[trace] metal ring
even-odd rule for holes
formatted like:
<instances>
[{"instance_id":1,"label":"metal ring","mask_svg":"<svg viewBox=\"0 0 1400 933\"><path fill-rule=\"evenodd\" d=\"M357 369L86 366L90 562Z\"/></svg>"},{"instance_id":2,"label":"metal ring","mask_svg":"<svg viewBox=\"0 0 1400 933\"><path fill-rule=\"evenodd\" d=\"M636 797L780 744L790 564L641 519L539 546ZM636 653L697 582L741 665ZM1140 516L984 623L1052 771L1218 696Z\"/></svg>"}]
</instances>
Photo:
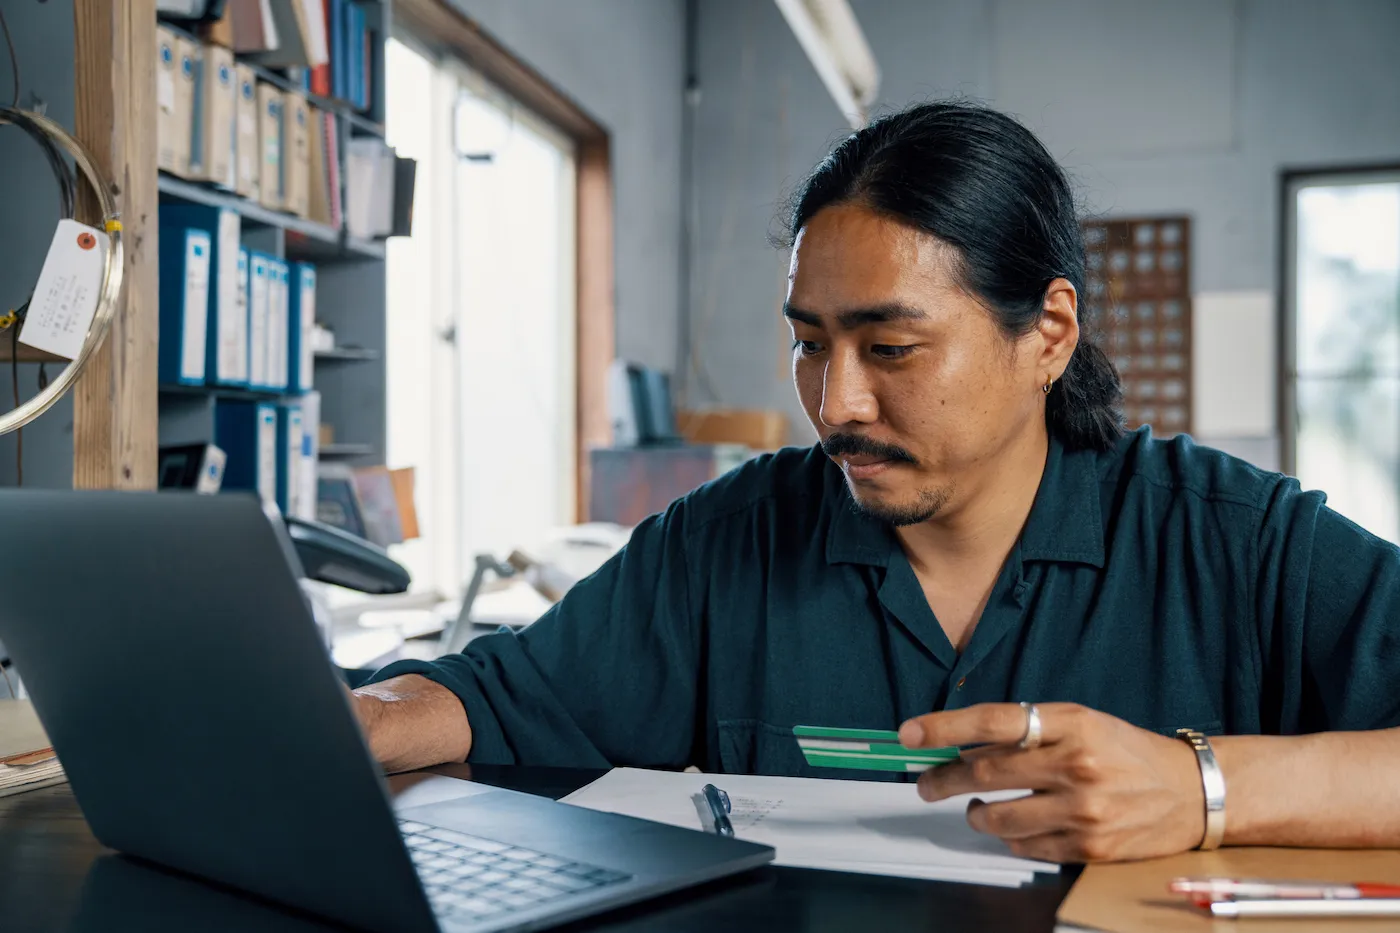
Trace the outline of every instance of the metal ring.
<instances>
[{"instance_id":1,"label":"metal ring","mask_svg":"<svg viewBox=\"0 0 1400 933\"><path fill-rule=\"evenodd\" d=\"M1026 712L1027 718L1026 732L1018 744L1019 749L1026 750L1038 748L1042 741L1042 720L1036 704L1022 701L1019 705Z\"/></svg>"},{"instance_id":2,"label":"metal ring","mask_svg":"<svg viewBox=\"0 0 1400 933\"><path fill-rule=\"evenodd\" d=\"M95 313L78 356L73 360L38 394L11 411L0 416L0 436L15 430L33 421L54 405L78 378L89 358L100 346L107 335L119 305L123 281L123 249L120 223L113 223L119 216L115 199L86 149L57 123L37 113L20 111L20 115L43 130L72 158L94 194L102 216L97 226L104 229L109 244ZM0 106L0 125L13 122L7 117L18 112Z\"/></svg>"}]
</instances>

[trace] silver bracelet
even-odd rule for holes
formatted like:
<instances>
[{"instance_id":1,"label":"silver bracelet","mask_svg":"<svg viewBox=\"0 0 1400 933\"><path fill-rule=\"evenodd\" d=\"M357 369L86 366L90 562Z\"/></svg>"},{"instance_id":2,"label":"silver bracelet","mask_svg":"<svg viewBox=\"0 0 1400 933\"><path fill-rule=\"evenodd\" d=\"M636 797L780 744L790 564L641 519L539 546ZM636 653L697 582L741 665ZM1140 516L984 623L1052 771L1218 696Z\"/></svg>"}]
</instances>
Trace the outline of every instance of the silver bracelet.
<instances>
[{"instance_id":1,"label":"silver bracelet","mask_svg":"<svg viewBox=\"0 0 1400 933\"><path fill-rule=\"evenodd\" d=\"M1205 831L1197 850L1213 850L1220 846L1224 838L1226 821L1225 810L1226 789L1224 776L1215 757L1208 738L1202 733L1187 729L1179 729L1176 735L1191 746L1196 755L1200 770L1205 802Z\"/></svg>"}]
</instances>

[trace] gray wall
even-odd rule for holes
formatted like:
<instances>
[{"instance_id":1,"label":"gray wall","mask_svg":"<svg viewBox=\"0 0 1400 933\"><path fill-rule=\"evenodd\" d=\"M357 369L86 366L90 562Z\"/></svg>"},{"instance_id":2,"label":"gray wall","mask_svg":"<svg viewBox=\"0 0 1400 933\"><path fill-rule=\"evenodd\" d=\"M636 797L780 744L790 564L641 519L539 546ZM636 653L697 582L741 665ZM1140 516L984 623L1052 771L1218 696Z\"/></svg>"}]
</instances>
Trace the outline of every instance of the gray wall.
<instances>
[{"instance_id":1,"label":"gray wall","mask_svg":"<svg viewBox=\"0 0 1400 933\"><path fill-rule=\"evenodd\" d=\"M1194 217L1194 290L1275 290L1279 170L1288 167L1400 160L1400 61L1400 5L1391 0L1173 0L851 0L884 74L880 105L887 110L926 98L963 95L1014 111L1042 136L1079 183L1086 210L1103 214L1187 212ZM794 438L811 438L785 371L787 339L778 322L786 257L766 243L782 198L847 129L773 3L750 0L705 0L701 8L699 50L702 93L696 139L696 227L691 332L704 375L688 379L691 402L785 409L795 421ZM1272 445L1252 438L1239 452L1265 463L1273 457Z\"/></svg>"},{"instance_id":2,"label":"gray wall","mask_svg":"<svg viewBox=\"0 0 1400 933\"><path fill-rule=\"evenodd\" d=\"M0 309L7 310L23 302L34 287L59 216L58 187L35 142L12 126L0 126ZM0 0L15 43L21 73L22 107L30 109L36 105L34 95L47 106L46 114L71 131L74 125L73 0ZM71 391L55 407L23 431L25 486L71 488L73 409ZM16 438L13 434L0 437L0 485L14 485L16 478ZM8 54L0 43L0 102L9 107L13 97ZM0 412L13 407L10 363L0 363ZM37 393L37 365L19 366L21 400ZM47 367L51 377L58 373L58 364ZM0 338L8 341L11 335L5 331Z\"/></svg>"},{"instance_id":3,"label":"gray wall","mask_svg":"<svg viewBox=\"0 0 1400 933\"><path fill-rule=\"evenodd\" d=\"M684 4L678 0L448 0L569 96L610 131L615 192L617 347L618 355L669 369L675 357L677 309L680 291L681 126L684 53Z\"/></svg>"}]
</instances>

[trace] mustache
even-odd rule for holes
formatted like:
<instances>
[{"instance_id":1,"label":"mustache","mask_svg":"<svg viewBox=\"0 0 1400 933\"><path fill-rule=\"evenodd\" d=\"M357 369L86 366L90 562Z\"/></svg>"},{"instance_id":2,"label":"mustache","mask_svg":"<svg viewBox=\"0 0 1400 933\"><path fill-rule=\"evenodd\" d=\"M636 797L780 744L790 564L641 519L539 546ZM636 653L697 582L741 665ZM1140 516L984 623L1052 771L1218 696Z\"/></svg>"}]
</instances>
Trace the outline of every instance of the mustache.
<instances>
[{"instance_id":1,"label":"mustache","mask_svg":"<svg viewBox=\"0 0 1400 933\"><path fill-rule=\"evenodd\" d=\"M835 433L821 439L821 447L828 457L838 457L842 455L867 455L890 461L917 464L917 460L910 452L898 446L884 443L859 435Z\"/></svg>"}]
</instances>

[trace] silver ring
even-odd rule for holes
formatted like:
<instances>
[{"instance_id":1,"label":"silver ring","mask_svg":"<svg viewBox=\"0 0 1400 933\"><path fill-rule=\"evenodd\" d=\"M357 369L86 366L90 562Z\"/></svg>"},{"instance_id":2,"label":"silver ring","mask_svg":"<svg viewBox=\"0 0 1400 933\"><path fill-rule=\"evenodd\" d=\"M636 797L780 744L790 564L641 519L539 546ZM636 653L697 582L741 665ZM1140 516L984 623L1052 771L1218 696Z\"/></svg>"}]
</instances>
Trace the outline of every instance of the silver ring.
<instances>
[{"instance_id":1,"label":"silver ring","mask_svg":"<svg viewBox=\"0 0 1400 933\"><path fill-rule=\"evenodd\" d=\"M1042 723L1039 711L1035 704L1022 701L1019 705L1026 712L1027 718L1026 732L1018 744L1020 750L1027 750L1038 748L1042 741Z\"/></svg>"}]
</instances>

